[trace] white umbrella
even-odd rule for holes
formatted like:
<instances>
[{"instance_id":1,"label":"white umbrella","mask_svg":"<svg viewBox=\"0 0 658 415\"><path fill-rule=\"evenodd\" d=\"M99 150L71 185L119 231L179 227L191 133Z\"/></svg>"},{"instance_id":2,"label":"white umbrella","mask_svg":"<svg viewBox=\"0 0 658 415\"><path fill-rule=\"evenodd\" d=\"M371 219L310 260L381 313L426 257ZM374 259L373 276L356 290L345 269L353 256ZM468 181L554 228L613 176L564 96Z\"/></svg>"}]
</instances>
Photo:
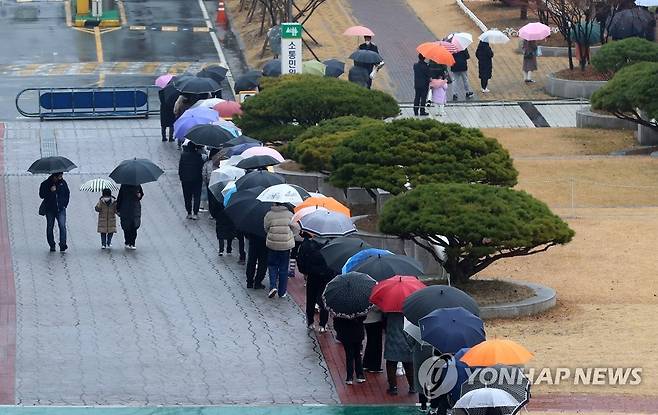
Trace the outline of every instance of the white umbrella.
<instances>
[{"instance_id":1,"label":"white umbrella","mask_svg":"<svg viewBox=\"0 0 658 415\"><path fill-rule=\"evenodd\" d=\"M194 108L202 106L207 108L214 109L213 107L219 103L224 102L225 100L217 98L210 98L208 99L200 100L193 104L191 108Z\"/></svg>"},{"instance_id":2,"label":"white umbrella","mask_svg":"<svg viewBox=\"0 0 658 415\"><path fill-rule=\"evenodd\" d=\"M492 29L484 32L479 36L479 40L492 44L502 44L506 43L510 41L509 37L502 32L496 29Z\"/></svg>"},{"instance_id":3,"label":"white umbrella","mask_svg":"<svg viewBox=\"0 0 658 415\"><path fill-rule=\"evenodd\" d=\"M473 37L470 33L462 32L457 32L452 35L452 43L456 44L457 45L463 50L467 49L473 41Z\"/></svg>"},{"instance_id":4,"label":"white umbrella","mask_svg":"<svg viewBox=\"0 0 658 415\"><path fill-rule=\"evenodd\" d=\"M301 230L308 232L315 235L326 237L337 237L346 236L352 233L356 232L356 228L349 217L341 213L330 211L315 210L317 211L308 214L302 217L299 222Z\"/></svg>"},{"instance_id":5,"label":"white umbrella","mask_svg":"<svg viewBox=\"0 0 658 415\"><path fill-rule=\"evenodd\" d=\"M482 408L505 407L517 407L520 403L509 393L501 389L485 387L473 390L465 394L455 403L454 407L463 409Z\"/></svg>"},{"instance_id":6,"label":"white umbrella","mask_svg":"<svg viewBox=\"0 0 658 415\"><path fill-rule=\"evenodd\" d=\"M221 192L224 197L233 189L235 189L236 186L234 181L230 181L224 188Z\"/></svg>"},{"instance_id":7,"label":"white umbrella","mask_svg":"<svg viewBox=\"0 0 658 415\"><path fill-rule=\"evenodd\" d=\"M94 192L102 192L103 189L108 188L113 191L118 191L119 187L114 181L107 179L100 178L96 178L88 181L84 183L80 186L80 191Z\"/></svg>"},{"instance_id":8,"label":"white umbrella","mask_svg":"<svg viewBox=\"0 0 658 415\"><path fill-rule=\"evenodd\" d=\"M309 192L310 196L313 197L320 197L325 198L328 197L320 193L316 192Z\"/></svg>"},{"instance_id":9,"label":"white umbrella","mask_svg":"<svg viewBox=\"0 0 658 415\"><path fill-rule=\"evenodd\" d=\"M234 166L244 159L245 157L241 155L234 155L229 158L225 160L221 160L220 163L220 167L226 165Z\"/></svg>"},{"instance_id":10,"label":"white umbrella","mask_svg":"<svg viewBox=\"0 0 658 415\"><path fill-rule=\"evenodd\" d=\"M218 183L226 183L231 181L235 181L241 177L245 175L245 170L234 166L228 165L218 167L220 168L213 170L210 177L209 186Z\"/></svg>"},{"instance_id":11,"label":"white umbrella","mask_svg":"<svg viewBox=\"0 0 658 415\"><path fill-rule=\"evenodd\" d=\"M635 3L637 6L650 7L658 6L658 0L635 0Z\"/></svg>"},{"instance_id":12,"label":"white umbrella","mask_svg":"<svg viewBox=\"0 0 658 415\"><path fill-rule=\"evenodd\" d=\"M403 324L403 330L410 336L418 343L422 346L430 346L430 344L422 340L419 326L415 325L408 320L407 320L405 316Z\"/></svg>"},{"instance_id":13,"label":"white umbrella","mask_svg":"<svg viewBox=\"0 0 658 415\"><path fill-rule=\"evenodd\" d=\"M306 199L310 197L307 191L299 186L288 184L279 184L277 185L271 186L262 191L257 197L257 200L262 202L283 203L289 203L293 205L299 205Z\"/></svg>"}]
</instances>

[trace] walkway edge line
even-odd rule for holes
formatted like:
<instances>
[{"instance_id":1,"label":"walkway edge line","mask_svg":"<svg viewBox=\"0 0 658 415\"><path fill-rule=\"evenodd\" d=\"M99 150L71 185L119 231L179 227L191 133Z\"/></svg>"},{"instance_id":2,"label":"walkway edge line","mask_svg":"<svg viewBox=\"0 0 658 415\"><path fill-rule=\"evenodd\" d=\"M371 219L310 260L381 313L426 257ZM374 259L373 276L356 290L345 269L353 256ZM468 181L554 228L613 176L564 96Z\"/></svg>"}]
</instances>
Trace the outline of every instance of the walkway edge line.
<instances>
[{"instance_id":1,"label":"walkway edge line","mask_svg":"<svg viewBox=\"0 0 658 415\"><path fill-rule=\"evenodd\" d=\"M4 146L6 127L4 123L0 122L0 174L0 193L3 197L0 203L0 404L15 405L15 367L16 345L16 296L11 254L11 248L9 236L9 224L7 215L4 159Z\"/></svg>"},{"instance_id":2,"label":"walkway edge line","mask_svg":"<svg viewBox=\"0 0 658 415\"><path fill-rule=\"evenodd\" d=\"M460 8L478 27L483 32L487 31L488 29L486 25L464 4L462 0L455 0L456 3Z\"/></svg>"}]
</instances>

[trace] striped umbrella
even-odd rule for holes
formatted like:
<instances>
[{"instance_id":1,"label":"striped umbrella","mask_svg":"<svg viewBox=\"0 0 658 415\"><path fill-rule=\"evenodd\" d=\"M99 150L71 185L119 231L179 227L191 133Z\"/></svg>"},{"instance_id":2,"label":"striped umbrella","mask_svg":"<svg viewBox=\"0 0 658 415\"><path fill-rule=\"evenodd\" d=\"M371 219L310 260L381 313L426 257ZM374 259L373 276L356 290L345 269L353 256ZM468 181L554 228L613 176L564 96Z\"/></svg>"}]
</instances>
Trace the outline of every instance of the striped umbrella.
<instances>
[{"instance_id":1,"label":"striped umbrella","mask_svg":"<svg viewBox=\"0 0 658 415\"><path fill-rule=\"evenodd\" d=\"M112 191L117 192L119 189L118 185L113 181L111 180L101 178L97 178L88 181L84 183L80 186L80 191L93 192L102 192L106 187Z\"/></svg>"},{"instance_id":2,"label":"striped umbrella","mask_svg":"<svg viewBox=\"0 0 658 415\"><path fill-rule=\"evenodd\" d=\"M437 43L444 47L452 54L459 52L458 46L454 43L447 41L438 41Z\"/></svg>"}]
</instances>

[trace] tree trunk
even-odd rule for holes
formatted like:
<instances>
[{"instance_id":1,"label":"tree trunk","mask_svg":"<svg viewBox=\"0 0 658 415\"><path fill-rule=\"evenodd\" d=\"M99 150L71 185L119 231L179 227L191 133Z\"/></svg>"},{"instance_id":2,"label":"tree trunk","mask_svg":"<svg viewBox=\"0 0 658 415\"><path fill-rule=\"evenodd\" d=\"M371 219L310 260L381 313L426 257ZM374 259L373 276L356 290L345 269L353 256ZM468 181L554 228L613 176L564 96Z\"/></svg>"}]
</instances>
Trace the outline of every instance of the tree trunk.
<instances>
[{"instance_id":1,"label":"tree trunk","mask_svg":"<svg viewBox=\"0 0 658 415\"><path fill-rule=\"evenodd\" d=\"M528 18L528 6L527 2L524 1L521 6L520 9L520 19L523 20L527 20Z\"/></svg>"}]
</instances>

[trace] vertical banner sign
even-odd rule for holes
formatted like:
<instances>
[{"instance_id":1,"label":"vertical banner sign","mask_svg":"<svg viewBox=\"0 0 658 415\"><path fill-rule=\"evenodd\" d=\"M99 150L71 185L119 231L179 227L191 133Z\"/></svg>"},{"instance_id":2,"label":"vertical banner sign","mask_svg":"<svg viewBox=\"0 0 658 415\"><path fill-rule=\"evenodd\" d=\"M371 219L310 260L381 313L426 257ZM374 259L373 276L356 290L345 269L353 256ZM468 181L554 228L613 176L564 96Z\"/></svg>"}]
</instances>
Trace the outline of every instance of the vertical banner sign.
<instances>
[{"instance_id":1,"label":"vertical banner sign","mask_svg":"<svg viewBox=\"0 0 658 415\"><path fill-rule=\"evenodd\" d=\"M281 23L281 51L280 55L281 67L281 75L290 74L302 73L302 24L298 23Z\"/></svg>"}]
</instances>

